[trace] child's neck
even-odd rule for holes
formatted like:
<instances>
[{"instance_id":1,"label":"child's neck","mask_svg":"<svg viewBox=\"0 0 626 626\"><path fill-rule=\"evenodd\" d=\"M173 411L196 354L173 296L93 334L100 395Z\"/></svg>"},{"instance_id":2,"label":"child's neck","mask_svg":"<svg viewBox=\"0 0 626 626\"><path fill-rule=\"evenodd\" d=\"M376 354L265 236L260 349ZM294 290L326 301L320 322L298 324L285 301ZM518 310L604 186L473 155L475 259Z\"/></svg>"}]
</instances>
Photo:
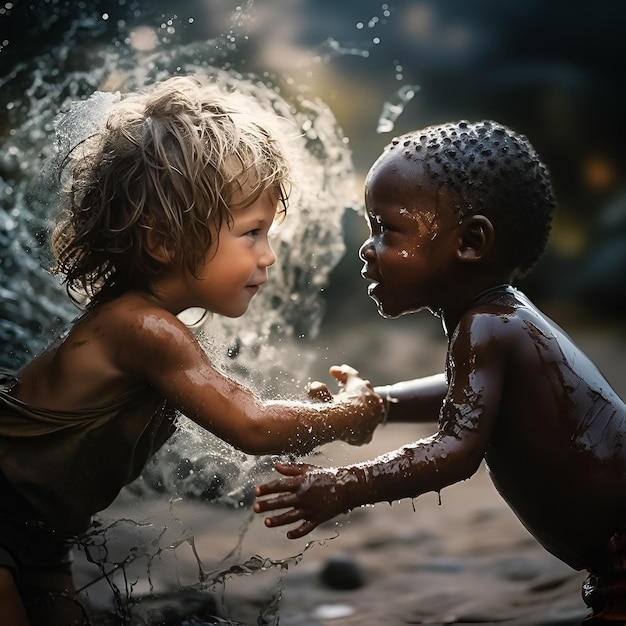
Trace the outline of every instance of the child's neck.
<instances>
[{"instance_id":1,"label":"child's neck","mask_svg":"<svg viewBox=\"0 0 626 626\"><path fill-rule=\"evenodd\" d=\"M466 312L475 307L492 301L511 289L512 276L506 277L501 276L466 289L461 287L457 290L453 305L449 307L445 307L440 313L444 332L449 339L463 316Z\"/></svg>"},{"instance_id":2,"label":"child's neck","mask_svg":"<svg viewBox=\"0 0 626 626\"><path fill-rule=\"evenodd\" d=\"M486 289L479 293L473 301L469 304L468 310L470 309L493 301L504 293L509 293L513 288L510 283L505 282Z\"/></svg>"}]
</instances>

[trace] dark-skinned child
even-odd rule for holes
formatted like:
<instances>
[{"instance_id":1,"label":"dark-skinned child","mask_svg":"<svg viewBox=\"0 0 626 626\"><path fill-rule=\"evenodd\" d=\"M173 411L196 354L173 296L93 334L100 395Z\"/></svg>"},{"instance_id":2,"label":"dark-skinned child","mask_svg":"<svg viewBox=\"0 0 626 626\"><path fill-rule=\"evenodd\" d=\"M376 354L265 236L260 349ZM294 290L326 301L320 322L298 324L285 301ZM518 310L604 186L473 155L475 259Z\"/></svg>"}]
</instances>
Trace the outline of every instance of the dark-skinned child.
<instances>
[{"instance_id":1,"label":"dark-skinned child","mask_svg":"<svg viewBox=\"0 0 626 626\"><path fill-rule=\"evenodd\" d=\"M304 464L279 464L276 469L286 477L257 487L256 512L278 511L264 521L271 527L302 522L286 536L298 539L334 516L367 504L413 498L471 477L484 460L495 487L527 529L548 551L575 569L589 571L582 594L591 611L584 624L626 623L626 447L626 407L599 370L567 334L512 284L529 271L542 255L549 236L556 201L547 169L525 137L491 120L473 124L464 121L428 127L394 139L370 169L365 184L365 203L371 234L360 249L364 278L370 282L369 293L383 316L392 318L426 309L440 318L449 343L444 373L375 389L389 400L389 421L438 422L437 432L367 462L336 468L319 468Z\"/></svg>"}]
</instances>

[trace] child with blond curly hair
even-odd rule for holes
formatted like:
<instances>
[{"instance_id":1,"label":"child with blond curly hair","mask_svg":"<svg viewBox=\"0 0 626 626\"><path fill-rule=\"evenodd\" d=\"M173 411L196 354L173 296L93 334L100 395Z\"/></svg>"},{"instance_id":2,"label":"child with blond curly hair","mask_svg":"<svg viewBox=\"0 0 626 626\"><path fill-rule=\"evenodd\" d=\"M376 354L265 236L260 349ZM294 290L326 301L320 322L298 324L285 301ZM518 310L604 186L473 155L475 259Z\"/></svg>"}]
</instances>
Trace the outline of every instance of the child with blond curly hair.
<instances>
[{"instance_id":1,"label":"child with blond curly hair","mask_svg":"<svg viewBox=\"0 0 626 626\"><path fill-rule=\"evenodd\" d=\"M350 367L330 368L343 389L325 402L262 401L249 389L221 373L178 315L187 308L198 307L222 316L240 317L268 278L268 268L276 261L267 235L278 214L284 213L292 176L280 133L252 99L181 76L161 82L147 91L122 97L93 135L72 150L65 164L68 191L65 210L51 235L56 273L62 276L71 298L87 302L83 313L60 338L17 373L0 380L0 603L4 625L82 623L86 616L72 584L70 549L75 538L88 529L93 515L109 506L122 487L136 478L152 456L176 429L176 411L248 454L301 453L337 438L356 445L367 442L383 414L382 399Z\"/></svg>"}]
</instances>

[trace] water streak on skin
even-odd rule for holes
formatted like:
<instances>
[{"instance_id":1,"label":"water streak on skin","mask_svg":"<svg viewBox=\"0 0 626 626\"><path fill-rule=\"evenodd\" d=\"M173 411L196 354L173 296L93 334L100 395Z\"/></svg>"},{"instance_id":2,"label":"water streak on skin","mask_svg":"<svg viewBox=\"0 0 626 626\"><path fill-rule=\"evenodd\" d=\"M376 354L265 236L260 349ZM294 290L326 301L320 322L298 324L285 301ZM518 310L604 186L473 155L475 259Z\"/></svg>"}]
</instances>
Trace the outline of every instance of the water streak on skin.
<instances>
[{"instance_id":1,"label":"water streak on skin","mask_svg":"<svg viewBox=\"0 0 626 626\"><path fill-rule=\"evenodd\" d=\"M438 234L439 224L436 213L432 212L425 211L418 214L415 219L419 222L421 231L427 232L431 232L431 239L434 240Z\"/></svg>"},{"instance_id":2,"label":"water streak on skin","mask_svg":"<svg viewBox=\"0 0 626 626\"><path fill-rule=\"evenodd\" d=\"M463 431L474 431L478 430L481 416L483 410L479 400L480 395L469 391L467 393L468 402L462 404L445 401L443 407L443 412L447 414L452 413L455 418L447 420L443 426L443 431L447 434L460 439L462 435Z\"/></svg>"},{"instance_id":3,"label":"water streak on skin","mask_svg":"<svg viewBox=\"0 0 626 626\"><path fill-rule=\"evenodd\" d=\"M552 343L557 343L548 334L543 331L535 324L528 320L524 320L523 324L528 334L532 336L537 346L542 348L546 351L550 349ZM562 354L562 362L565 364L566 360Z\"/></svg>"},{"instance_id":4,"label":"water streak on skin","mask_svg":"<svg viewBox=\"0 0 626 626\"><path fill-rule=\"evenodd\" d=\"M366 481L385 475L399 477L403 479L410 477L418 458L423 456L419 462L420 466L424 468L431 465L436 468L437 462L441 455L435 451L438 446L437 435L418 440L410 445L404 446L394 451L378 456L379 463L375 465L366 462L353 466L367 468L368 472L363 474ZM364 480L356 474L350 474L350 480L357 482Z\"/></svg>"},{"instance_id":5,"label":"water streak on skin","mask_svg":"<svg viewBox=\"0 0 626 626\"><path fill-rule=\"evenodd\" d=\"M619 414L612 406L612 398L614 394L607 389L599 388L589 388L579 374L575 371L576 359L575 355L565 355L560 348L554 338L548 336L540 329L536 325L526 322L525 327L533 337L538 354L540 358L541 367L545 369L547 376L557 376L571 406L584 406L588 407L581 417L571 437L572 443L582 451L586 451L599 459L605 458L609 459L615 452L601 447L603 441L612 440L612 436L606 436L609 431L618 432L622 428L624 419L618 427L616 423ZM555 361L550 361L542 356L542 352L547 352L556 351L560 358ZM576 397L582 393L582 398ZM595 427L596 421L600 425Z\"/></svg>"}]
</instances>

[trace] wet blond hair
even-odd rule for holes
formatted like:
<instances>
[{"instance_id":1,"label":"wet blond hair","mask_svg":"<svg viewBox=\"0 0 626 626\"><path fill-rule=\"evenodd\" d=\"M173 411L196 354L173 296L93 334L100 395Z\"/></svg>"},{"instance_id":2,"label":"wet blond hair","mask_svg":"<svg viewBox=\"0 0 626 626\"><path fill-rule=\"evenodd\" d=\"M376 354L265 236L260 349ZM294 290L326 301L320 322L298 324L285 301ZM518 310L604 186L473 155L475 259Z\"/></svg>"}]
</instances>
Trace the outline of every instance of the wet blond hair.
<instances>
[{"instance_id":1,"label":"wet blond hair","mask_svg":"<svg viewBox=\"0 0 626 626\"><path fill-rule=\"evenodd\" d=\"M171 263L176 263L195 274L223 222L232 223L231 210L249 205L267 190L273 190L284 212L291 183L291 171L274 115L264 113L253 99L186 77L175 77L157 84L147 92L124 96L112 107L102 128L71 151L64 164L66 202L51 238L55 264L51 271L62 276L69 294L76 301L86 298L92 303L110 299L131 289L150 289L151 280L165 271ZM151 253L148 240L167 252L168 262Z\"/></svg>"}]
</instances>

